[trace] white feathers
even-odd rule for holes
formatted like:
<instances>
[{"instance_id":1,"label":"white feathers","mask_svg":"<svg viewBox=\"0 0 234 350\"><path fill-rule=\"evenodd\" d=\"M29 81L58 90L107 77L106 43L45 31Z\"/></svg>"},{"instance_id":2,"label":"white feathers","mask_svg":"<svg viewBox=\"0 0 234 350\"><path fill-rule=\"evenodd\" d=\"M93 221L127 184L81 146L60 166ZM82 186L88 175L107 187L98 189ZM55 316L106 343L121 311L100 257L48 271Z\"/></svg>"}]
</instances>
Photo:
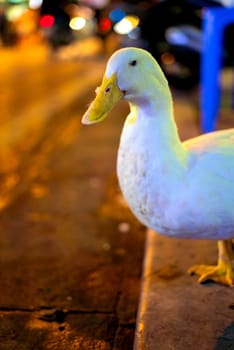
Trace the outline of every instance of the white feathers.
<instances>
[{"instance_id":1,"label":"white feathers","mask_svg":"<svg viewBox=\"0 0 234 350\"><path fill-rule=\"evenodd\" d=\"M176 237L216 239L226 239L233 236L234 228L234 130L221 131L206 135L181 143L173 117L173 112L171 96L167 83L160 68L151 56L143 50L132 48L128 48L117 52L108 62L106 74L116 73L119 88L126 91L125 97L130 103L131 112L126 121L122 132L118 156L118 174L120 185L126 200L134 213L145 225L160 233ZM129 62L134 59L138 64L130 67Z\"/></svg>"}]
</instances>

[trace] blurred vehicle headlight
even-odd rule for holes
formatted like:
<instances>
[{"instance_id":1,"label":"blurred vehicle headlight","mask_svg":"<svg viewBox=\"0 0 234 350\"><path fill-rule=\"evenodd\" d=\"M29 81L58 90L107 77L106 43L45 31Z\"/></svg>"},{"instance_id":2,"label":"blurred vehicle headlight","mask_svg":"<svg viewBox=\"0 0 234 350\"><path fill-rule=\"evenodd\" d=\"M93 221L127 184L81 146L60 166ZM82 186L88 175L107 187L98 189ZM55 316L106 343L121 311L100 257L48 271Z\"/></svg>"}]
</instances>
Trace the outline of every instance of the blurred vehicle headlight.
<instances>
[{"instance_id":1,"label":"blurred vehicle headlight","mask_svg":"<svg viewBox=\"0 0 234 350\"><path fill-rule=\"evenodd\" d=\"M75 17L71 19L69 24L71 29L76 30L80 30L84 28L86 24L86 19L82 17Z\"/></svg>"},{"instance_id":2,"label":"blurred vehicle headlight","mask_svg":"<svg viewBox=\"0 0 234 350\"><path fill-rule=\"evenodd\" d=\"M130 33L134 28L136 28L139 23L139 18L136 16L127 16L122 19L122 20L115 24L113 28L114 30L117 34L126 35Z\"/></svg>"},{"instance_id":3,"label":"blurred vehicle headlight","mask_svg":"<svg viewBox=\"0 0 234 350\"><path fill-rule=\"evenodd\" d=\"M29 0L29 8L31 9L35 9L35 10L40 8L40 5L41 7L43 1L41 0Z\"/></svg>"}]
</instances>

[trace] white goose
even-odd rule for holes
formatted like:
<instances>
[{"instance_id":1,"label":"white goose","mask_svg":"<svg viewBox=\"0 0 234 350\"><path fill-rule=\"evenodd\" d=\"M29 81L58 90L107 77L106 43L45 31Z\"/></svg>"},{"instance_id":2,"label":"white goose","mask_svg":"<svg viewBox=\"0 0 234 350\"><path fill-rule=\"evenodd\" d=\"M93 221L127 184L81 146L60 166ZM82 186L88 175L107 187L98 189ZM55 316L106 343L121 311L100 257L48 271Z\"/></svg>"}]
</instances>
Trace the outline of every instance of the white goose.
<instances>
[{"instance_id":1,"label":"white goose","mask_svg":"<svg viewBox=\"0 0 234 350\"><path fill-rule=\"evenodd\" d=\"M230 286L234 286L234 259L231 239L234 235L234 129L215 132L194 138L182 143L179 138L173 115L173 106L171 94L165 76L157 63L147 51L135 48L125 48L114 53L108 62L105 74L101 85L97 90L97 95L82 119L83 124L92 124L103 120L118 101L122 98L126 99L130 105L130 113L125 122L121 137L118 155L117 170L120 186L124 196L131 209L138 219L148 227L164 235L180 238L203 239L209 239L218 240L218 248L219 252L217 266L198 265L190 268L189 272L200 275L199 281L212 280Z\"/></svg>"}]
</instances>

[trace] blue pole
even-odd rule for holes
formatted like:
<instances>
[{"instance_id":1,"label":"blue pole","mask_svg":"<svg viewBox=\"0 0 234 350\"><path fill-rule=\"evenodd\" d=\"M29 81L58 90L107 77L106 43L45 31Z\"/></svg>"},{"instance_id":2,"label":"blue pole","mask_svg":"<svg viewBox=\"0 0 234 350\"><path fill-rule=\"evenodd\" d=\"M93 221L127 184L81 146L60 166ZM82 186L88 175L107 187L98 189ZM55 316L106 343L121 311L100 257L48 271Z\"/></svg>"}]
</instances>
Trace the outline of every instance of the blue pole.
<instances>
[{"instance_id":1,"label":"blue pole","mask_svg":"<svg viewBox=\"0 0 234 350\"><path fill-rule=\"evenodd\" d=\"M205 10L203 22L203 50L201 58L201 128L203 132L209 132L215 130L220 102L220 76L222 56L222 39L223 33L222 24L219 19L220 19L219 8L211 8Z\"/></svg>"}]
</instances>

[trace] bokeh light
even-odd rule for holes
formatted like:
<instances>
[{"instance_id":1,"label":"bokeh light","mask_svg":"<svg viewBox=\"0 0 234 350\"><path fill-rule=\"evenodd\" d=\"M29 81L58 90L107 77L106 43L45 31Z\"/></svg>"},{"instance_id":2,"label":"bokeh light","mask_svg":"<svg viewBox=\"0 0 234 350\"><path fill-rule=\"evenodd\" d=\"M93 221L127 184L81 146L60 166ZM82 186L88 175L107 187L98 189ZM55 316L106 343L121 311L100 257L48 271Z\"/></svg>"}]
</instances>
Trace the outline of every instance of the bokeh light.
<instances>
[{"instance_id":1,"label":"bokeh light","mask_svg":"<svg viewBox=\"0 0 234 350\"><path fill-rule=\"evenodd\" d=\"M46 14L42 16L41 16L39 21L39 25L44 28L48 28L52 27L55 21L55 19L52 15Z\"/></svg>"},{"instance_id":2,"label":"bokeh light","mask_svg":"<svg viewBox=\"0 0 234 350\"><path fill-rule=\"evenodd\" d=\"M113 10L112 10L109 15L109 16L113 23L114 22L118 22L122 20L126 15L126 14L121 8L117 8Z\"/></svg>"},{"instance_id":3,"label":"bokeh light","mask_svg":"<svg viewBox=\"0 0 234 350\"><path fill-rule=\"evenodd\" d=\"M28 5L30 9L39 9L42 4L43 0L29 0L29 5Z\"/></svg>"},{"instance_id":4,"label":"bokeh light","mask_svg":"<svg viewBox=\"0 0 234 350\"><path fill-rule=\"evenodd\" d=\"M6 12L7 18L10 21L14 21L21 17L27 10L27 6L24 4L20 4L18 5L13 5L8 8Z\"/></svg>"},{"instance_id":5,"label":"bokeh light","mask_svg":"<svg viewBox=\"0 0 234 350\"><path fill-rule=\"evenodd\" d=\"M111 26L111 22L109 18L101 18L99 23L99 27L101 31L106 32L110 30Z\"/></svg>"},{"instance_id":6,"label":"bokeh light","mask_svg":"<svg viewBox=\"0 0 234 350\"><path fill-rule=\"evenodd\" d=\"M85 18L81 17L75 17L71 19L69 24L71 29L76 30L80 30L84 28L86 24L86 22Z\"/></svg>"},{"instance_id":7,"label":"bokeh light","mask_svg":"<svg viewBox=\"0 0 234 350\"><path fill-rule=\"evenodd\" d=\"M130 33L134 28L136 28L139 23L139 18L136 16L127 16L122 19L122 20L115 24L114 29L115 32L122 35L126 35Z\"/></svg>"}]
</instances>

